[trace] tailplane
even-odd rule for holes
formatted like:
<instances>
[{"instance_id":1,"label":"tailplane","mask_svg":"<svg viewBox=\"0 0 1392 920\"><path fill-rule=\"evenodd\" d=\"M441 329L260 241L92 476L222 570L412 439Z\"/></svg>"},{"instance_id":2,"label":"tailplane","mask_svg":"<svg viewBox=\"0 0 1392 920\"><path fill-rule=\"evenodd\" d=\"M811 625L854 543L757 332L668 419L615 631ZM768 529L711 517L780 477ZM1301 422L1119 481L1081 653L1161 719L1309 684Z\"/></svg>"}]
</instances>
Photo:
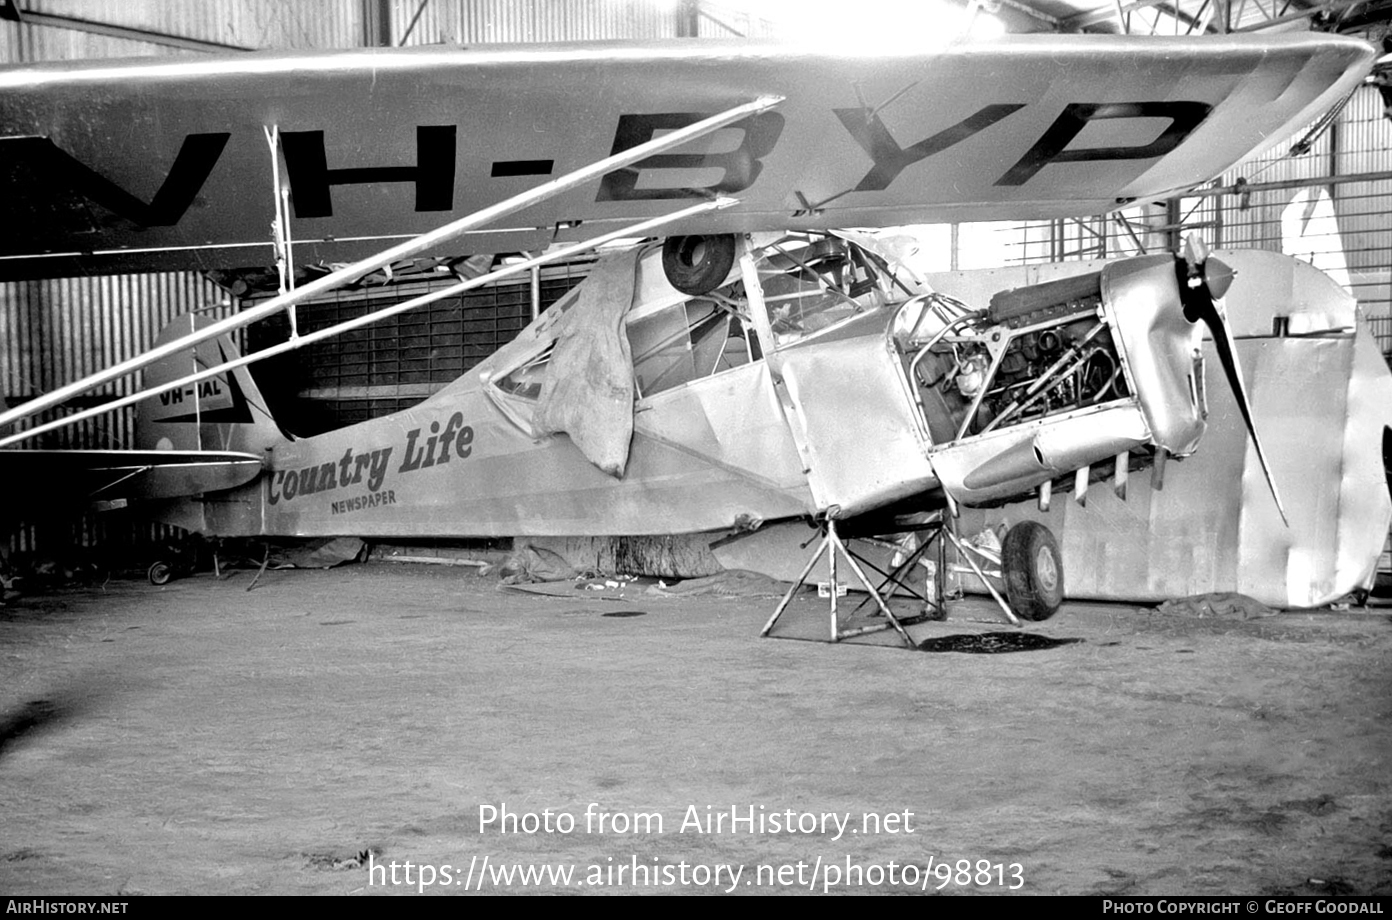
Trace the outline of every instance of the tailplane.
<instances>
[{"instance_id":1,"label":"tailplane","mask_svg":"<svg viewBox=\"0 0 1392 920\"><path fill-rule=\"evenodd\" d=\"M136 432L138 450L237 451L263 456L267 449L287 439L273 419L260 392L245 365L156 395L139 404ZM238 359L241 351L226 334L148 366L144 373L144 385L147 390ZM157 346L187 335L212 321L187 313L175 319L157 336Z\"/></svg>"}]
</instances>

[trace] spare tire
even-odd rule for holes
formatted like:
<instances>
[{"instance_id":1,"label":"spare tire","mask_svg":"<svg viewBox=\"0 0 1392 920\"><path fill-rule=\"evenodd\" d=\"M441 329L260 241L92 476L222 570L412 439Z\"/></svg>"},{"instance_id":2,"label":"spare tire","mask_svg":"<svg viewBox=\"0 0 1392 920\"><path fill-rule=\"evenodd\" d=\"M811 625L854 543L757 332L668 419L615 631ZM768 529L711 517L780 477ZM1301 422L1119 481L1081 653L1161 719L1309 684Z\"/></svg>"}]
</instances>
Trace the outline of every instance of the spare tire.
<instances>
[{"instance_id":1,"label":"spare tire","mask_svg":"<svg viewBox=\"0 0 1392 920\"><path fill-rule=\"evenodd\" d=\"M662 259L664 272L668 281L676 290L689 295L697 296L710 292L724 283L734 265L737 247L734 235L689 235L669 237L664 242Z\"/></svg>"},{"instance_id":2,"label":"spare tire","mask_svg":"<svg viewBox=\"0 0 1392 920\"><path fill-rule=\"evenodd\" d=\"M1014 526L1007 532L1002 545L1002 567L1007 599L1011 608L1020 618L1035 621L1046 620L1057 611L1063 600L1063 569L1057 541L1047 526L1031 521L1024 521Z\"/></svg>"}]
</instances>

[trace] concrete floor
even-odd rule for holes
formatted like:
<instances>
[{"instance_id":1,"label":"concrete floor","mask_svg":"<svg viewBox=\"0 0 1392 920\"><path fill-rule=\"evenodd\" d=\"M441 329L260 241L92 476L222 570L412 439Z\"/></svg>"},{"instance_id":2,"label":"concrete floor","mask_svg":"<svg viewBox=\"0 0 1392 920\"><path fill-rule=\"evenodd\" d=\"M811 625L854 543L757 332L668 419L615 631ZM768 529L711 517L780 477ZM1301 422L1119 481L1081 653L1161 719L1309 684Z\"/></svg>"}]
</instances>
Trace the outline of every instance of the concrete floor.
<instances>
[{"instance_id":1,"label":"concrete floor","mask_svg":"<svg viewBox=\"0 0 1392 920\"><path fill-rule=\"evenodd\" d=\"M846 891L1057 894L1392 893L1392 681L1392 623L1384 613L1288 614L1248 621L1179 618L1122 606L1072 605L1028 632L1084 641L1015 655L926 654L894 647L892 633L841 645L756 638L776 599L711 595L614 600L501 593L493 579L441 567L374 564L326 571L269 571L249 593L253 572L187 578L158 589L134 580L18 598L0 613L0 892L15 894L438 894L470 891L693 892ZM915 627L917 639L1006 630L986 603L963 602L949 621ZM820 632L826 615L814 598L794 604L788 631ZM540 880L504 875L536 866Z\"/></svg>"}]
</instances>

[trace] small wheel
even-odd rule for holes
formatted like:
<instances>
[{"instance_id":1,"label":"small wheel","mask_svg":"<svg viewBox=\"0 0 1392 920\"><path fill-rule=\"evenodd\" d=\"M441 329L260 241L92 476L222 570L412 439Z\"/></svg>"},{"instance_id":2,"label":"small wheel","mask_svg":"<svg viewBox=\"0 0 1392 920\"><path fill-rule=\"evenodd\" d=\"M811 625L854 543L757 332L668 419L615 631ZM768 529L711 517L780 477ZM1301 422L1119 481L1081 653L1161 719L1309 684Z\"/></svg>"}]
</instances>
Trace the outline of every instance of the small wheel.
<instances>
[{"instance_id":1,"label":"small wheel","mask_svg":"<svg viewBox=\"0 0 1392 920\"><path fill-rule=\"evenodd\" d=\"M1021 618L1036 621L1046 620L1057 611L1063 600L1063 569L1057 541L1048 527L1033 521L1025 521L1014 526L1007 533L1002 545L1002 563L1007 599L1013 611Z\"/></svg>"},{"instance_id":2,"label":"small wheel","mask_svg":"<svg viewBox=\"0 0 1392 920\"><path fill-rule=\"evenodd\" d=\"M173 572L171 566L167 563L163 561L157 561L150 566L147 572L147 578L152 585L159 586L165 585L171 580Z\"/></svg>"},{"instance_id":3,"label":"small wheel","mask_svg":"<svg viewBox=\"0 0 1392 920\"><path fill-rule=\"evenodd\" d=\"M737 246L734 235L689 235L669 237L664 241L662 261L664 272L669 283L677 290L688 295L697 296L708 293L724 283L734 265Z\"/></svg>"}]
</instances>

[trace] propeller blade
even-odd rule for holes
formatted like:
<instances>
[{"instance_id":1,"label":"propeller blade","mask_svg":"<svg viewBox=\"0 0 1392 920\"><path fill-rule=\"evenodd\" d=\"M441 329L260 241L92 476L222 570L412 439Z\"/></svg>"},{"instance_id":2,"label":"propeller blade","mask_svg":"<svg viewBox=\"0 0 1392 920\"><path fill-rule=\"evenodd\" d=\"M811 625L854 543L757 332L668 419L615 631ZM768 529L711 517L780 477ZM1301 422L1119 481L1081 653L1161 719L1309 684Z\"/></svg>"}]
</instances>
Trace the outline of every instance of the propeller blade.
<instances>
[{"instance_id":1,"label":"propeller blade","mask_svg":"<svg viewBox=\"0 0 1392 920\"><path fill-rule=\"evenodd\" d=\"M1284 523L1290 525L1274 479L1271 468L1256 427L1236 350L1235 340L1227 321L1226 313L1218 300L1231 284L1234 273L1218 259L1208 260L1206 247L1200 240L1196 246L1191 236L1186 248L1185 262L1188 269L1187 288L1184 293L1185 315L1190 321L1203 321L1211 332L1217 353L1231 391L1235 397L1273 498Z\"/></svg>"},{"instance_id":2,"label":"propeller blade","mask_svg":"<svg viewBox=\"0 0 1392 920\"><path fill-rule=\"evenodd\" d=\"M1189 234L1185 240L1185 261L1190 273L1190 277L1201 275L1209 255L1209 249L1204 239L1196 234Z\"/></svg>"}]
</instances>

